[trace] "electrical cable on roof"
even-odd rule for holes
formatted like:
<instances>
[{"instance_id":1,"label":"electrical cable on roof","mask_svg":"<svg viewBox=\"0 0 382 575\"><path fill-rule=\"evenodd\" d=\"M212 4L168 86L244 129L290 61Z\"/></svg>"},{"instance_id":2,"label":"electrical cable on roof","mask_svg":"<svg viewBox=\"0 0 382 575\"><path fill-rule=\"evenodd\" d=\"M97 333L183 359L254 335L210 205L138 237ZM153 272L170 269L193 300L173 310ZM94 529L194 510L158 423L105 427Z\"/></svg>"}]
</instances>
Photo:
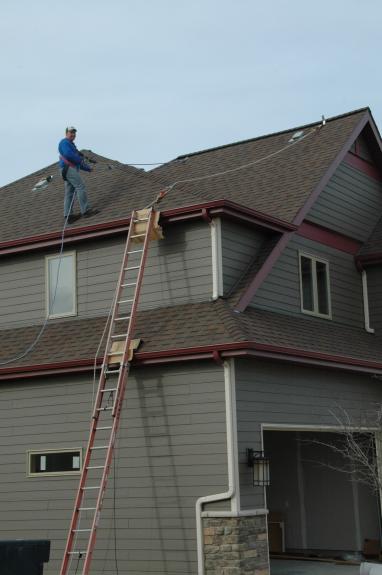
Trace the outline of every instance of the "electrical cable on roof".
<instances>
[{"instance_id":1,"label":"electrical cable on roof","mask_svg":"<svg viewBox=\"0 0 382 575\"><path fill-rule=\"evenodd\" d=\"M286 150L302 141L322 127L325 123L324 122L313 129L300 137L298 139L288 143L287 145L283 147L278 150L258 159L248 163L229 169L223 171L196 177L178 180L171 184L166 187L167 193L173 189L177 185L181 183L188 183L205 180L224 175L245 169L253 166L263 161L276 156Z\"/></svg>"},{"instance_id":2,"label":"electrical cable on roof","mask_svg":"<svg viewBox=\"0 0 382 575\"><path fill-rule=\"evenodd\" d=\"M156 198L146 208L151 207L158 203L171 191L179 184L184 183L188 183L210 179L238 171L248 168L277 155L301 142L312 134L316 132L326 124L326 120L322 116L322 123L317 126L296 140L290 142L285 146L276 151L254 161L229 169L202 176L177 180L171 184L167 186L157 194ZM4 362L0 362L0 366L7 365L23 358L31 352L41 338L46 328L49 318L49 313L40 331L30 346L21 354ZM58 280L58 276L62 257L64 242L64 235L67 224L68 215L65 220L61 238L61 246L59 256L59 263L56 282L55 291L52 303L53 308L56 295ZM51 181L52 177L48 177L46 180L42 180L35 185L37 186L45 188L45 181L47 184ZM122 167L114 166L112 167L105 162L98 162L108 166L109 169L117 169L124 171ZM94 373L96 369L96 361L99 349L102 343L104 333L103 334L95 358ZM140 165L157 165L162 164L147 164ZM94 159L91 163L98 163ZM71 213L72 204L68 213ZM75 195L73 195L72 202L73 203ZM140 164L126 164L129 165L138 165ZM107 329L105 325L104 331Z\"/></svg>"},{"instance_id":3,"label":"electrical cable on roof","mask_svg":"<svg viewBox=\"0 0 382 575\"><path fill-rule=\"evenodd\" d=\"M75 198L76 194L73 194L72 202L69 209L68 214L65 219L63 228L61 236L61 242L59 254L59 258L57 270L55 288L52 301L49 308L47 316L39 332L32 343L28 347L26 350L19 355L9 359L5 361L0 361L0 366L4 366L24 358L34 349L41 338L47 326L51 312L54 306L55 301L57 292L58 281L62 258L63 254L64 242L64 236L67 225L68 218L71 212L73 203Z\"/></svg>"}]
</instances>

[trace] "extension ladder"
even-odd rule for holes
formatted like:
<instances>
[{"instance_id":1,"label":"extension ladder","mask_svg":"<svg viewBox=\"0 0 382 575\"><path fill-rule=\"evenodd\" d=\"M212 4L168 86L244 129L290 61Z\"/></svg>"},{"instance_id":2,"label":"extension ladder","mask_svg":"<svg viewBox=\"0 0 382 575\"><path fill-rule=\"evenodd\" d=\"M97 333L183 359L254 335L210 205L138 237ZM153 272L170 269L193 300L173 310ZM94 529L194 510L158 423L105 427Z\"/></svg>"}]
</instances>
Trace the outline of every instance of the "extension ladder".
<instances>
[{"instance_id":1,"label":"extension ladder","mask_svg":"<svg viewBox=\"0 0 382 575\"><path fill-rule=\"evenodd\" d=\"M136 320L137 310L150 240L163 238L158 222L160 213L152 208L133 211L111 314L110 324L93 412L89 438L63 559L60 571L60 575L80 572L84 575L89 573L104 496L110 471L130 363L139 340L132 340Z\"/></svg>"}]
</instances>

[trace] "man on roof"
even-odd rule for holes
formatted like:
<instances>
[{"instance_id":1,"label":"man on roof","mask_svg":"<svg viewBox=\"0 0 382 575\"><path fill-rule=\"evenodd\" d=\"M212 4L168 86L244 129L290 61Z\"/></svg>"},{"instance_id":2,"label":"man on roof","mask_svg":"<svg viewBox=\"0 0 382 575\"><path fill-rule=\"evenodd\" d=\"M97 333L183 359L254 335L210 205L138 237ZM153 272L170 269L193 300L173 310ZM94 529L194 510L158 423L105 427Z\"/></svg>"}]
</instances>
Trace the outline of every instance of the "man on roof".
<instances>
[{"instance_id":1,"label":"man on roof","mask_svg":"<svg viewBox=\"0 0 382 575\"><path fill-rule=\"evenodd\" d=\"M58 149L60 156L59 164L62 176L65 182L64 211L64 218L67 219L68 223L72 223L82 216L86 218L96 214L100 210L92 209L89 204L84 183L79 173L80 169L91 173L92 169L85 161L83 155L78 150L74 143L77 130L72 126L66 128L65 137L59 143ZM72 213L73 203L73 197L76 192L80 207L80 214L76 215Z\"/></svg>"}]
</instances>

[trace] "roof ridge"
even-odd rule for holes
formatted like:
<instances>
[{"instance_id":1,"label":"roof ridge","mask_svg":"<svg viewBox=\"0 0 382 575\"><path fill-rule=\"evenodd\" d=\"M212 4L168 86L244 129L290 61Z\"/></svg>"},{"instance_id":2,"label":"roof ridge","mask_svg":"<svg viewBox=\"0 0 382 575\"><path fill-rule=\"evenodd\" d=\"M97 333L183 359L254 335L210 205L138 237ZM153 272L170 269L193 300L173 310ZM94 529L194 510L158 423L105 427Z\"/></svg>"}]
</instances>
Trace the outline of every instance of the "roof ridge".
<instances>
[{"instance_id":1,"label":"roof ridge","mask_svg":"<svg viewBox=\"0 0 382 575\"><path fill-rule=\"evenodd\" d=\"M287 129L251 138L217 146L190 153L177 156L174 160L170 160L166 165L179 160L183 160L186 158L230 147L244 144L276 136L319 125L322 121L319 121L297 126ZM326 122L330 122L338 120L342 118L351 116L361 112L367 112L371 113L369 106L365 107L332 117L326 118ZM159 170L161 166L157 167L150 171Z\"/></svg>"}]
</instances>

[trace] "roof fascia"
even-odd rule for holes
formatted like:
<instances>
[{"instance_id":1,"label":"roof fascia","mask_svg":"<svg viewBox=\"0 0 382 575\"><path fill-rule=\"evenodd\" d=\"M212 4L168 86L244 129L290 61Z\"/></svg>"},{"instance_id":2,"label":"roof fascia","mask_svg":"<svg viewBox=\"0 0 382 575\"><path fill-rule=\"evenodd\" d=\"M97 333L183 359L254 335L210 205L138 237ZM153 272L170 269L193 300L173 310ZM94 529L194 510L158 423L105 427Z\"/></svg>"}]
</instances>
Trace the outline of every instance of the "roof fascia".
<instances>
[{"instance_id":1,"label":"roof fascia","mask_svg":"<svg viewBox=\"0 0 382 575\"><path fill-rule=\"evenodd\" d=\"M356 256L362 246L362 242L349 237L345 235L331 230L305 220L300 226L295 234L297 235L328 246L343 252Z\"/></svg>"},{"instance_id":2,"label":"roof fascia","mask_svg":"<svg viewBox=\"0 0 382 575\"><path fill-rule=\"evenodd\" d=\"M303 222L306 215L346 155L352 143L358 136L367 124L373 120L370 114L366 109L365 114L357 124L341 149L320 181L293 220L293 224L298 228ZM243 294L236 306L235 311L240 312L244 311L253 298L256 292L268 275L281 254L289 242L293 234L285 232L274 249L268 257L259 271Z\"/></svg>"},{"instance_id":3,"label":"roof fascia","mask_svg":"<svg viewBox=\"0 0 382 575\"><path fill-rule=\"evenodd\" d=\"M362 266L368 266L380 264L382 263L382 253L377 252L372 254L362 255L356 257L356 263L361 265Z\"/></svg>"},{"instance_id":4,"label":"roof fascia","mask_svg":"<svg viewBox=\"0 0 382 575\"><path fill-rule=\"evenodd\" d=\"M296 226L233 202L225 200L217 200L209 202L167 210L161 212L161 221L168 224L195 219L204 219L208 216L225 216L253 224L268 230L281 233L287 230L295 230ZM119 234L128 231L130 217L109 222L73 229L66 229L64 240L65 245L81 241ZM60 245L62 241L62 232L54 232L47 234L27 237L0 243L0 257L11 254L38 250L49 247Z\"/></svg>"},{"instance_id":5,"label":"roof fascia","mask_svg":"<svg viewBox=\"0 0 382 575\"><path fill-rule=\"evenodd\" d=\"M135 367L196 360L216 360L217 352L222 358L241 357L251 357L275 359L307 365L344 369L356 372L382 374L382 363L373 362L365 360L327 354L317 352L259 343L250 341L185 348L168 349L156 352L137 352L134 356L134 363ZM0 370L0 380L7 380L25 378L31 378L40 376L88 372L94 369L94 358L81 360L33 365L22 367L5 368ZM102 363L102 357L96 360L99 367Z\"/></svg>"}]
</instances>

